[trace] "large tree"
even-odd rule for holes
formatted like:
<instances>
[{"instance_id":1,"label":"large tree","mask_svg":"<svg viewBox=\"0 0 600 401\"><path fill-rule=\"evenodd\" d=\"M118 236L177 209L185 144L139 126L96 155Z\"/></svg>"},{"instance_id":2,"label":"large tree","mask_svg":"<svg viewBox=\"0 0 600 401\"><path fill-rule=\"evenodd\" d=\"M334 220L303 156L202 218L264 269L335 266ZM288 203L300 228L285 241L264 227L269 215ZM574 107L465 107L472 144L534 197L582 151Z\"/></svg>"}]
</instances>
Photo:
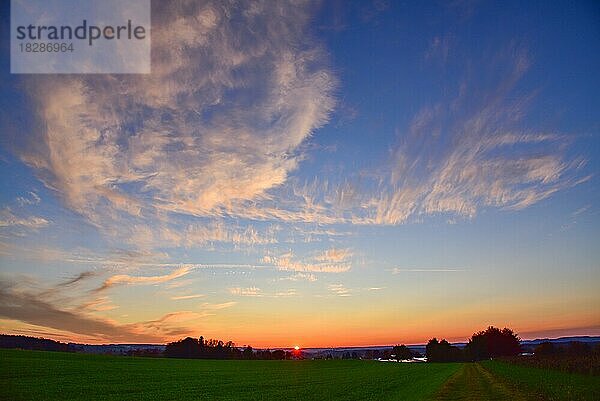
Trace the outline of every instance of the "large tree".
<instances>
[{"instance_id":1,"label":"large tree","mask_svg":"<svg viewBox=\"0 0 600 401\"><path fill-rule=\"evenodd\" d=\"M398 360L407 360L412 358L413 357L413 353L412 352L406 345L402 344L403 345L397 345L393 347L392 354L393 354L395 359Z\"/></svg>"},{"instance_id":2,"label":"large tree","mask_svg":"<svg viewBox=\"0 0 600 401\"><path fill-rule=\"evenodd\" d=\"M457 362L463 360L463 355L462 350L455 346L452 346L449 342L444 339L438 342L437 338L432 338L428 343L426 347L426 354L428 362Z\"/></svg>"},{"instance_id":3,"label":"large tree","mask_svg":"<svg viewBox=\"0 0 600 401\"><path fill-rule=\"evenodd\" d=\"M492 326L490 326L485 330L473 334L466 347L466 352L470 359L477 360L492 358L502 356L510 356L517 355L521 350L519 337L509 328L500 329Z\"/></svg>"}]
</instances>

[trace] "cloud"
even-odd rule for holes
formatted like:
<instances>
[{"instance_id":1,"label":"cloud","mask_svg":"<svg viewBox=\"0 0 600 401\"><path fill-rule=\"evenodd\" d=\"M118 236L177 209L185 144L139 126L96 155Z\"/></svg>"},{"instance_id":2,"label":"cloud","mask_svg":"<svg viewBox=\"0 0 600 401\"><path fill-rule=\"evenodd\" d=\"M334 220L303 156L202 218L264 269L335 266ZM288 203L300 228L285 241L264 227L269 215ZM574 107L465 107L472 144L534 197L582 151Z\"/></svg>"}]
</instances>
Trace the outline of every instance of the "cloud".
<instances>
[{"instance_id":1,"label":"cloud","mask_svg":"<svg viewBox=\"0 0 600 401\"><path fill-rule=\"evenodd\" d=\"M196 319L206 316L203 314L191 311L179 311L175 312L169 313L163 316L159 319L150 322L160 324L165 324L182 322ZM148 322L145 323L148 324Z\"/></svg>"},{"instance_id":2,"label":"cloud","mask_svg":"<svg viewBox=\"0 0 600 401\"><path fill-rule=\"evenodd\" d=\"M183 266L176 269L172 272L168 274L160 276L132 276L124 274L114 275L104 281L101 287L97 288L95 291L99 292L120 284L135 284L150 285L164 283L186 275L192 270L190 266Z\"/></svg>"},{"instance_id":3,"label":"cloud","mask_svg":"<svg viewBox=\"0 0 600 401\"><path fill-rule=\"evenodd\" d=\"M24 197L17 197L16 200L18 204L22 207L28 205L33 205L38 204L41 202L41 198L34 192L28 192L28 196Z\"/></svg>"},{"instance_id":4,"label":"cloud","mask_svg":"<svg viewBox=\"0 0 600 401\"><path fill-rule=\"evenodd\" d=\"M204 225L190 225L180 234L172 231L165 235L163 233L163 239L168 239L169 233L176 243L181 244L187 247L201 246L208 243L217 242L230 243L236 245L259 245L272 244L277 242L272 231L269 230L263 234L251 225L244 227L233 227L222 222L214 222Z\"/></svg>"},{"instance_id":5,"label":"cloud","mask_svg":"<svg viewBox=\"0 0 600 401\"><path fill-rule=\"evenodd\" d=\"M331 262L338 263L346 261L351 258L352 254L349 249L341 249L331 248L316 256L314 259L319 262Z\"/></svg>"},{"instance_id":6,"label":"cloud","mask_svg":"<svg viewBox=\"0 0 600 401\"><path fill-rule=\"evenodd\" d=\"M229 293L236 296L253 297L267 297L276 298L296 296L299 295L295 289L290 289L279 291L272 292L268 293L263 292L260 288L254 287L243 288L239 287L228 288Z\"/></svg>"},{"instance_id":7,"label":"cloud","mask_svg":"<svg viewBox=\"0 0 600 401\"><path fill-rule=\"evenodd\" d=\"M229 302L217 303L204 303L200 306L204 309L209 310L219 310L229 308L234 306L238 303L234 301L227 301Z\"/></svg>"},{"instance_id":8,"label":"cloud","mask_svg":"<svg viewBox=\"0 0 600 401\"><path fill-rule=\"evenodd\" d=\"M174 296L169 299L173 300L184 300L195 299L200 298L206 296L203 294L194 294L190 295Z\"/></svg>"},{"instance_id":9,"label":"cloud","mask_svg":"<svg viewBox=\"0 0 600 401\"><path fill-rule=\"evenodd\" d=\"M74 277L58 285L61 287L65 287L73 285L78 283L89 278L93 277L97 275L97 272L93 271L85 271L78 274Z\"/></svg>"},{"instance_id":10,"label":"cloud","mask_svg":"<svg viewBox=\"0 0 600 401\"><path fill-rule=\"evenodd\" d=\"M224 249L226 244L235 248L278 243L273 225L259 230L251 224L242 225L229 219L193 219L201 221L188 222L184 225L176 219L171 219L172 221L154 222L158 224L139 223L120 230L119 235L125 236L127 243L145 251L162 247L180 247L193 248L197 247L210 248L218 244Z\"/></svg>"},{"instance_id":11,"label":"cloud","mask_svg":"<svg viewBox=\"0 0 600 401\"><path fill-rule=\"evenodd\" d=\"M278 298L282 297L286 297L297 296L298 294L296 290L294 289L290 289L283 291L279 291L274 294L273 297Z\"/></svg>"},{"instance_id":12,"label":"cloud","mask_svg":"<svg viewBox=\"0 0 600 401\"><path fill-rule=\"evenodd\" d=\"M477 77L465 76L453 95L423 106L406 129L398 129L398 141L387 164L357 175L303 182L294 175L307 152L306 142L315 130L327 123L335 102L336 80L328 63L327 54L308 30L314 7L308 3L188 3L183 1L173 4L153 3L153 74L143 75L27 77L25 85L32 100L36 123L26 141L15 141L18 154L48 187L60 195L66 204L103 230L111 240L124 242L143 250L164 246L211 247L216 243L230 243L237 247L278 243L277 233L237 222L244 219L294 223L384 225L396 225L438 214L470 218L486 207L514 210L526 208L561 190L586 180L578 173L586 162L565 157L566 138L558 133L521 128L534 94L515 90L532 62L526 52L513 46L483 64ZM347 270L350 265L323 264L280 258L272 262L281 268L300 271ZM431 44L431 52L447 58L448 39L438 36Z\"/></svg>"},{"instance_id":13,"label":"cloud","mask_svg":"<svg viewBox=\"0 0 600 401\"><path fill-rule=\"evenodd\" d=\"M317 281L317 277L313 274L309 273L298 272L290 276L284 277L282 277L278 280L283 281L287 281L285 280L294 281L300 281L305 280L311 282Z\"/></svg>"},{"instance_id":14,"label":"cloud","mask_svg":"<svg viewBox=\"0 0 600 401\"><path fill-rule=\"evenodd\" d=\"M27 217L21 217L15 216L12 212L10 208L6 207L0 211L0 227L19 227L31 229L36 229L43 228L49 225L51 223L47 219L40 217L33 216Z\"/></svg>"},{"instance_id":15,"label":"cloud","mask_svg":"<svg viewBox=\"0 0 600 401\"><path fill-rule=\"evenodd\" d=\"M118 306L112 303L108 297L99 297L99 298L86 302L81 306L82 309L87 311L94 312L101 312L113 310L118 308Z\"/></svg>"},{"instance_id":16,"label":"cloud","mask_svg":"<svg viewBox=\"0 0 600 401\"><path fill-rule=\"evenodd\" d=\"M37 295L22 291L4 283L0 283L0 316L43 327L56 329L115 342L123 341L156 342L163 338L135 331L125 325L118 325L108 320L87 315L78 310L71 310L60 308L45 300L40 299Z\"/></svg>"},{"instance_id":17,"label":"cloud","mask_svg":"<svg viewBox=\"0 0 600 401\"><path fill-rule=\"evenodd\" d=\"M514 210L527 208L560 191L586 181L591 177L583 175L584 159L569 157L566 150L570 142L568 136L555 132L545 132L521 127L536 94L516 89L532 63L525 50L513 47L498 53L490 65L482 66L477 78L465 78L456 89L455 95L446 95L439 102L422 106L406 130L398 129L398 144L393 149L388 163L375 169L334 181L327 179L289 183L292 187L277 205L269 205L261 210L247 209L248 216L295 221L319 222L323 224L348 223L363 225L397 225L412 221L421 221L423 217L443 214L452 217L473 218L483 208Z\"/></svg>"},{"instance_id":18,"label":"cloud","mask_svg":"<svg viewBox=\"0 0 600 401\"><path fill-rule=\"evenodd\" d=\"M566 160L563 150L568 140L559 134L519 129L520 125L533 98L533 94L518 95L515 88L531 63L527 54L522 49L511 49L514 56L503 72L503 78L497 81L497 86L487 93L479 94L465 85L461 86L457 97L448 102L425 107L414 117L408 133L395 153L390 172L389 189L382 192L382 196L372 199L377 212L372 216L378 224L399 224L416 215L446 213L473 218L481 208L524 209L560 190L581 183L577 170L583 165L583 160Z\"/></svg>"},{"instance_id":19,"label":"cloud","mask_svg":"<svg viewBox=\"0 0 600 401\"><path fill-rule=\"evenodd\" d=\"M400 274L406 272L438 272L443 273L448 272L452 273L453 272L466 272L467 270L468 269L456 268L393 268L391 272L395 275Z\"/></svg>"},{"instance_id":20,"label":"cloud","mask_svg":"<svg viewBox=\"0 0 600 401\"><path fill-rule=\"evenodd\" d=\"M144 219L162 213L176 212L200 216L235 214L244 202L254 202L269 197L267 191L283 184L302 158L301 145L315 129L325 124L334 105L335 78L327 66L326 55L307 31L313 7L308 3L239 2L234 5L217 2L194 3L180 1L175 4L153 3L152 75L127 75L28 77L26 85L33 101L37 123L33 135L19 151L22 160L32 167L47 187L57 192L68 206L99 226L117 225L121 217ZM201 233L202 238L211 237L210 233ZM246 241L244 236L233 240Z\"/></svg>"},{"instance_id":21,"label":"cloud","mask_svg":"<svg viewBox=\"0 0 600 401\"><path fill-rule=\"evenodd\" d=\"M25 260L34 261L57 261L82 265L92 265L95 267L113 267L125 268L148 267L172 267L174 263L162 263L169 255L160 251L113 249L100 253L84 248L76 248L69 250L33 244L27 246L23 246L12 243L6 243L0 242L0 255L8 255ZM92 276L95 271L90 271L83 274ZM197 268L200 265L192 265Z\"/></svg>"},{"instance_id":22,"label":"cloud","mask_svg":"<svg viewBox=\"0 0 600 401\"><path fill-rule=\"evenodd\" d=\"M347 250L330 249L304 261L299 261L294 259L294 255L292 251L278 255L268 254L263 256L262 260L265 264L272 265L280 270L302 272L341 273L351 270L351 260L350 262L351 252Z\"/></svg>"},{"instance_id":23,"label":"cloud","mask_svg":"<svg viewBox=\"0 0 600 401\"><path fill-rule=\"evenodd\" d=\"M351 296L351 290L347 289L343 284L332 284L328 286L329 291L336 296L345 297Z\"/></svg>"},{"instance_id":24,"label":"cloud","mask_svg":"<svg viewBox=\"0 0 600 401\"><path fill-rule=\"evenodd\" d=\"M233 295L242 296L255 296L253 297L263 296L261 289L256 287L240 288L242 287L234 287L228 289L229 293Z\"/></svg>"},{"instance_id":25,"label":"cloud","mask_svg":"<svg viewBox=\"0 0 600 401\"><path fill-rule=\"evenodd\" d=\"M205 317L214 315L216 311L234 306L237 302L211 303L202 303L197 311L175 311L164 315L156 319L126 324L120 324L112 320L95 316L96 312L104 312L118 308L107 296L95 297L84 302L75 302L60 292L65 290L64 282L56 287L35 290L39 283L23 280L11 282L3 280L0 283L0 317L25 323L40 328L44 328L43 332L48 332L48 329L60 330L62 337L69 341L78 341L82 340L97 342L142 342L163 343L175 337L196 334L197 323L189 324ZM31 334L30 330L25 334Z\"/></svg>"}]
</instances>

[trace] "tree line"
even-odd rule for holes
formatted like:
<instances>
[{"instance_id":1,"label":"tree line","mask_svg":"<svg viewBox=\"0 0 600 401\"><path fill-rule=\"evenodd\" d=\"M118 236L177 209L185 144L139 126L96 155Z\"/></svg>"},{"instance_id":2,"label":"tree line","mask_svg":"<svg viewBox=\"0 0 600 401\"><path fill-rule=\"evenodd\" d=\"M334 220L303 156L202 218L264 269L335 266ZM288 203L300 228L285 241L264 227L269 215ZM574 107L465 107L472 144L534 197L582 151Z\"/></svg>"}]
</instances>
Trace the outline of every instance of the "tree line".
<instances>
[{"instance_id":1,"label":"tree line","mask_svg":"<svg viewBox=\"0 0 600 401\"><path fill-rule=\"evenodd\" d=\"M56 351L65 352L73 352L77 349L70 344L68 344L56 341L50 339L29 337L30 336L16 335L8 335L2 334L0 337L0 348L6 348L30 350Z\"/></svg>"},{"instance_id":2,"label":"tree line","mask_svg":"<svg viewBox=\"0 0 600 401\"><path fill-rule=\"evenodd\" d=\"M431 338L424 349L428 362L443 362L476 361L492 358L517 356L522 350L519 337L509 328L501 329L491 326L485 330L474 333L464 347L453 345L444 339ZM162 356L176 358L270 360L303 359L303 351L267 350L255 350L250 346L238 347L231 341L226 342L214 339L205 340L202 336L198 338L187 337L181 340L168 343L162 353L158 350L128 350L127 355L150 356ZM32 350L37 350L77 352L82 351L77 344L67 344L47 339L15 335L0 335L0 348L18 348ZM386 349L372 349L361 352L346 352L340 357L344 359L386 359L407 360L421 356L403 344ZM537 346L534 351L536 358L563 356L584 356L590 353L591 347L585 343L573 342L567 345L555 345L549 341ZM316 355L320 359L333 359L334 355ZM575 364L578 359L570 358ZM594 355L599 354L595 349ZM561 361L567 360L561 357Z\"/></svg>"},{"instance_id":3,"label":"tree line","mask_svg":"<svg viewBox=\"0 0 600 401\"><path fill-rule=\"evenodd\" d=\"M464 348L460 348L451 344L444 339L438 342L437 338L430 339L426 346L426 354L428 362L446 362L475 361L499 357L512 356L518 355L521 351L520 338L509 328L501 329L491 326L485 330L477 332L473 334Z\"/></svg>"},{"instance_id":4,"label":"tree line","mask_svg":"<svg viewBox=\"0 0 600 401\"><path fill-rule=\"evenodd\" d=\"M530 352L524 357L503 358L508 362L539 368L553 369L569 373L576 373L600 376L600 343L590 344L578 341L571 341L564 343L556 344L548 341L541 343L534 347L528 347L528 350L533 350L533 356Z\"/></svg>"},{"instance_id":5,"label":"tree line","mask_svg":"<svg viewBox=\"0 0 600 401\"><path fill-rule=\"evenodd\" d=\"M242 349L236 347L232 341L225 342L213 339L206 340L201 336L199 339L188 337L184 339L167 344L164 353L165 357L182 358L209 359L242 359L251 360L253 359L270 360L299 359L303 357L299 351L294 352L279 350L253 350L252 346L247 346Z\"/></svg>"}]
</instances>

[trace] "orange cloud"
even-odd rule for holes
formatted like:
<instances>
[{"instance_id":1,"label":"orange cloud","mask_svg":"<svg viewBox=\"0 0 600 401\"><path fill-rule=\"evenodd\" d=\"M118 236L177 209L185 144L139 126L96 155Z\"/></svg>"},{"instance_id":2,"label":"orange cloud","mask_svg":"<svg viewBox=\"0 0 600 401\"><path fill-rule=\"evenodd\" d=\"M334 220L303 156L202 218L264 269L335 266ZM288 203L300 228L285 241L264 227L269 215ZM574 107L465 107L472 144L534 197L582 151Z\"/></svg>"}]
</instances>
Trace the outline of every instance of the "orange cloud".
<instances>
[{"instance_id":1,"label":"orange cloud","mask_svg":"<svg viewBox=\"0 0 600 401\"><path fill-rule=\"evenodd\" d=\"M100 291L105 290L119 284L138 284L149 285L167 282L186 275L191 271L191 267L187 266L183 266L166 275L158 276L132 276L123 274L111 276L103 282L102 286L95 291Z\"/></svg>"}]
</instances>

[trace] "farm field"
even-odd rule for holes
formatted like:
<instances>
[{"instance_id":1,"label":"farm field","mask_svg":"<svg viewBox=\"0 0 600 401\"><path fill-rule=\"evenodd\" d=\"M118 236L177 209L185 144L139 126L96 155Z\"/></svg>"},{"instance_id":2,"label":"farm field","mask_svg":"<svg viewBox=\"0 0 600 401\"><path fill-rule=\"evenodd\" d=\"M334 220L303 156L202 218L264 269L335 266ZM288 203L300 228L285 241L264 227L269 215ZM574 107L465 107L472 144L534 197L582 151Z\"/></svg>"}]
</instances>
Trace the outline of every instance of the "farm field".
<instances>
[{"instance_id":1,"label":"farm field","mask_svg":"<svg viewBox=\"0 0 600 401\"><path fill-rule=\"evenodd\" d=\"M0 350L0 400L15 400L278 400L282 399L315 400L492 400L514 399L589 400L597 399L600 378L595 376L574 375L489 361L478 364L466 363L404 364L354 360L312 361L231 361L140 358L36 351Z\"/></svg>"},{"instance_id":2,"label":"farm field","mask_svg":"<svg viewBox=\"0 0 600 401\"><path fill-rule=\"evenodd\" d=\"M527 367L496 361L485 361L478 363L465 363L442 387L436 395L435 399L439 401L462 400L509 400L513 401L536 400L555 400L592 401L600 399L600 377L566 373L545 369Z\"/></svg>"},{"instance_id":3,"label":"farm field","mask_svg":"<svg viewBox=\"0 0 600 401\"><path fill-rule=\"evenodd\" d=\"M282 400L286 399L309 400L421 400L431 398L441 385L460 368L460 364L403 364L355 360L311 361L248 361L161 359L76 354L53 352L6 350L0 350L0 392L4 392L0 399L13 400L212 400Z\"/></svg>"},{"instance_id":4,"label":"farm field","mask_svg":"<svg viewBox=\"0 0 600 401\"><path fill-rule=\"evenodd\" d=\"M585 375L574 373L568 373L550 369L543 369L513 364L505 362L495 361L483 361L480 364L495 377L502 381L510 383L514 386L525 391L536 399L561 400L587 400L591 401L600 400L600 376Z\"/></svg>"}]
</instances>

